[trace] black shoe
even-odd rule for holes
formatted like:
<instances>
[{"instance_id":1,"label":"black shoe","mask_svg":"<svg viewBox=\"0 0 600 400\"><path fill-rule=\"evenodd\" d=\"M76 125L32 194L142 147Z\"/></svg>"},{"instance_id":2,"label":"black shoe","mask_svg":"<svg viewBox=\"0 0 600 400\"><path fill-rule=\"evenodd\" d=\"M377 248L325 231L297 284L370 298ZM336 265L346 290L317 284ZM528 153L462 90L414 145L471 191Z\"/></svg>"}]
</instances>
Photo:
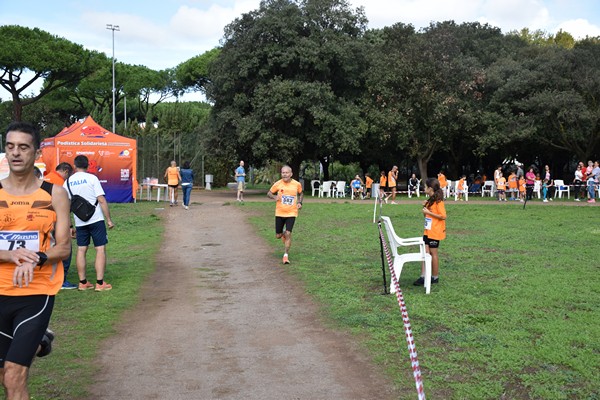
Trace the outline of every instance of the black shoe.
<instances>
[{"instance_id":1,"label":"black shoe","mask_svg":"<svg viewBox=\"0 0 600 400\"><path fill-rule=\"evenodd\" d=\"M424 277L420 277L420 278L416 280L413 284L415 286L423 286L425 282L424 279Z\"/></svg>"},{"instance_id":2,"label":"black shoe","mask_svg":"<svg viewBox=\"0 0 600 400\"><path fill-rule=\"evenodd\" d=\"M37 354L38 357L44 357L51 353L52 349L52 342L54 339L54 334L51 330L47 329L40 343L41 348L40 350Z\"/></svg>"},{"instance_id":3,"label":"black shoe","mask_svg":"<svg viewBox=\"0 0 600 400\"><path fill-rule=\"evenodd\" d=\"M432 277L431 280L431 284L437 284L439 281L439 277L437 278Z\"/></svg>"}]
</instances>

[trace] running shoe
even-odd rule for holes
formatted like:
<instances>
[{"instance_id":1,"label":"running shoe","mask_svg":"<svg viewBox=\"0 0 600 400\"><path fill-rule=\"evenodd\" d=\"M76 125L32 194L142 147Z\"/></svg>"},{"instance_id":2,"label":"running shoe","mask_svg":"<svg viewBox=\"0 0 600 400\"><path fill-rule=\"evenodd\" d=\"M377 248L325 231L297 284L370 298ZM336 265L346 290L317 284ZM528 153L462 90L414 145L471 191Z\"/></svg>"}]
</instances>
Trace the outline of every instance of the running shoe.
<instances>
[{"instance_id":1,"label":"running shoe","mask_svg":"<svg viewBox=\"0 0 600 400\"><path fill-rule=\"evenodd\" d=\"M591 199L586 202L588 203L595 203L595 199Z\"/></svg>"},{"instance_id":2,"label":"running shoe","mask_svg":"<svg viewBox=\"0 0 600 400\"><path fill-rule=\"evenodd\" d=\"M104 283L102 285L98 284L96 284L95 291L99 292L100 291L107 291L112 289L112 286L106 282L102 282Z\"/></svg>"},{"instance_id":3,"label":"running shoe","mask_svg":"<svg viewBox=\"0 0 600 400\"><path fill-rule=\"evenodd\" d=\"M70 282L65 280L63 283L62 287L61 285L61 290L67 290L74 289L78 288L78 286L74 284L70 283Z\"/></svg>"},{"instance_id":4,"label":"running shoe","mask_svg":"<svg viewBox=\"0 0 600 400\"><path fill-rule=\"evenodd\" d=\"M46 331L40 343L41 348L37 354L37 357L44 357L51 353L52 349L52 342L54 339L54 332L48 329L46 329Z\"/></svg>"},{"instance_id":5,"label":"running shoe","mask_svg":"<svg viewBox=\"0 0 600 400\"><path fill-rule=\"evenodd\" d=\"M290 262L288 256L289 255L284 255L282 260L283 264L290 264Z\"/></svg>"},{"instance_id":6,"label":"running shoe","mask_svg":"<svg viewBox=\"0 0 600 400\"><path fill-rule=\"evenodd\" d=\"M94 287L94 285L90 282L89 281L84 284L80 283L79 282L78 289L78 290L82 291L95 288Z\"/></svg>"}]
</instances>

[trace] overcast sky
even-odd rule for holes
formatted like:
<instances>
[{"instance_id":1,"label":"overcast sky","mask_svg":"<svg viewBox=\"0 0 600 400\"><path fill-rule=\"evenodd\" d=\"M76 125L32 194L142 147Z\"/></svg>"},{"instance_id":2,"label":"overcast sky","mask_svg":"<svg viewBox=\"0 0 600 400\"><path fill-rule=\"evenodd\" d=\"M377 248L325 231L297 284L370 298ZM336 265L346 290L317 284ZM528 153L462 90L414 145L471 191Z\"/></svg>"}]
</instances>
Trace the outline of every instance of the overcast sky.
<instances>
[{"instance_id":1,"label":"overcast sky","mask_svg":"<svg viewBox=\"0 0 600 400\"><path fill-rule=\"evenodd\" d=\"M87 49L100 51L112 56L112 32L106 29L107 24L118 25L120 30L114 33L116 59L125 63L144 65L153 69L172 68L192 57L218 46L223 34L224 27L242 14L258 8L260 0L53 0L49 1L29 0L0 0L0 25L17 25L39 28L82 45ZM540 29L552 33L562 29L569 32L577 38L588 36L600 36L600 1L595 0L369 0L349 0L352 8L363 6L371 28L379 28L399 22L410 23L417 29L428 26L431 21L453 20L458 23L475 21L499 27L505 32L526 27L532 30Z\"/></svg>"}]
</instances>

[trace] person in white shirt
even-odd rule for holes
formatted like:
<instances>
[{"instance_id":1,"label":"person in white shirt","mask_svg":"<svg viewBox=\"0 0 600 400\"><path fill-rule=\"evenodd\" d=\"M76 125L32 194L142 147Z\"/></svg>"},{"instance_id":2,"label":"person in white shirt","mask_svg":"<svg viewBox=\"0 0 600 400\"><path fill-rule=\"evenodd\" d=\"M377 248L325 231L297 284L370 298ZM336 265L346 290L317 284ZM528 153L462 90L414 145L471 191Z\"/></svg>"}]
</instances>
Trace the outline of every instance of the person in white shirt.
<instances>
[{"instance_id":1,"label":"person in white shirt","mask_svg":"<svg viewBox=\"0 0 600 400\"><path fill-rule=\"evenodd\" d=\"M113 286L104 281L104 276L106 265L106 246L108 239L106 224L110 230L115 226L111 218L104 191L98 178L94 175L87 172L89 161L85 155L79 155L74 159L75 173L66 180L63 186L67 190L70 199L74 195L78 195L84 198L90 203L97 206L95 212L88 221L84 221L74 215L76 231L77 249L76 263L80 282L78 286L79 290L95 289L95 291L102 291L111 290ZM95 286L86 279L86 256L90 240L93 240L96 252L95 263L96 276L97 280Z\"/></svg>"}]
</instances>

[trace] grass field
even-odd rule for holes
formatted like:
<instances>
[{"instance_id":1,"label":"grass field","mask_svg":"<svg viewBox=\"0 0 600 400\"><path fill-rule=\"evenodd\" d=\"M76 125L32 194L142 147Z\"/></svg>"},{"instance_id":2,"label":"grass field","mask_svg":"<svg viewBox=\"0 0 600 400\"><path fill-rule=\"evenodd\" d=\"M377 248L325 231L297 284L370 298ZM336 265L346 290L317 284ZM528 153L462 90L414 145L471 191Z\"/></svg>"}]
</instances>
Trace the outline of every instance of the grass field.
<instances>
[{"instance_id":1,"label":"grass field","mask_svg":"<svg viewBox=\"0 0 600 400\"><path fill-rule=\"evenodd\" d=\"M448 238L441 245L440 283L426 296L422 287L411 286L421 270L417 264L405 266L401 282L411 320L427 395L433 399L600 399L600 288L598 255L600 234L600 208L534 204L523 210L520 204L499 204L491 202L482 205L448 202ZM294 241L290 257L293 264L284 267L302 281L307 291L322 305L323 317L333 326L352 332L384 368L408 400L416 397L400 312L394 296L384 296L377 225L372 223L373 207L366 202L314 203L308 197L294 230ZM155 212L156 202L142 202L137 204L111 205L111 212L119 227L110 233L107 280L120 290L104 293L60 291L51 325L59 333L54 354L34 363L30 380L33 398L39 400L87 398L85 390L92 384L99 341L112 334L123 311L137 303L142 282L154 268L153 261L161 243L162 221ZM249 195L245 204L236 206L245 211L259 234L272 244L275 263L281 258L281 242L273 239L273 203L254 203ZM399 235L409 237L422 235L422 219L419 202L404 203L396 206L384 206L384 215L390 216ZM68 279L77 282L74 264Z\"/></svg>"},{"instance_id":2,"label":"grass field","mask_svg":"<svg viewBox=\"0 0 600 400\"><path fill-rule=\"evenodd\" d=\"M411 286L420 274L420 266L414 263L406 265L400 280L410 316L427 395L436 399L600 399L600 290L599 269L600 210L596 207L543 206L533 203L524 210L520 204L493 203L480 205L448 202L447 238L441 245L440 283L433 286L431 295L425 295L423 288ZM348 202L344 204L312 204L308 199L294 229L294 241L290 257L292 264L286 268L306 283L306 288L323 306L324 315L337 326L353 332L372 353L375 361L382 364L408 399L416 396L400 311L395 296L384 296L377 225L372 223L373 208L363 202ZM384 206L383 214L390 216L399 235L407 238L422 235L422 216L419 203ZM246 203L246 207L261 215L250 218L258 231L273 244L275 258L281 257L282 245L273 238L273 204Z\"/></svg>"}]
</instances>

